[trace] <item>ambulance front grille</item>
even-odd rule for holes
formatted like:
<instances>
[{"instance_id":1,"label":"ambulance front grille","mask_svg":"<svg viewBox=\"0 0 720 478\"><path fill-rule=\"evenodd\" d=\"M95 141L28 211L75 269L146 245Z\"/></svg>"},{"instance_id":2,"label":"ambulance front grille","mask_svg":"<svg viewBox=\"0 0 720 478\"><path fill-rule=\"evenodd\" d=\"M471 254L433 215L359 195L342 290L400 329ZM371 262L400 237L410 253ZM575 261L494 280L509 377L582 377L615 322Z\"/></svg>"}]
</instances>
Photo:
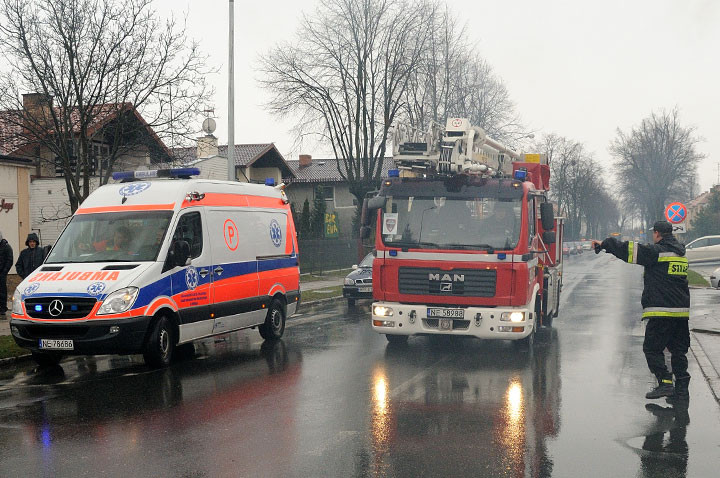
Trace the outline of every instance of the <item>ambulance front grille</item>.
<instances>
[{"instance_id":1,"label":"ambulance front grille","mask_svg":"<svg viewBox=\"0 0 720 478\"><path fill-rule=\"evenodd\" d=\"M78 297L40 297L38 298L29 298L25 300L25 306L28 316L32 318L43 319L73 319L82 318L88 316L96 304L96 298ZM55 313L59 308L61 309L60 313Z\"/></svg>"}]
</instances>

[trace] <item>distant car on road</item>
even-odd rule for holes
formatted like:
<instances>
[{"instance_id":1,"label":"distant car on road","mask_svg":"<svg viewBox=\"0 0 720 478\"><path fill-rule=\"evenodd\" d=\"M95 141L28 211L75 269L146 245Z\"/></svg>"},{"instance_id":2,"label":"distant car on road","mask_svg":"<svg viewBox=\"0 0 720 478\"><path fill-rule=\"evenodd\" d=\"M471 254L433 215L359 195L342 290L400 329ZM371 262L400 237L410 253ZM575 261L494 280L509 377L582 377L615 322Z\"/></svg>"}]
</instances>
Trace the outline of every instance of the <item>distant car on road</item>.
<instances>
[{"instance_id":1,"label":"distant car on road","mask_svg":"<svg viewBox=\"0 0 720 478\"><path fill-rule=\"evenodd\" d=\"M351 307L355 305L356 299L372 299L372 267L374 256L374 252L370 252L358 265L353 266L354 270L347 275L344 281L343 292L343 297L347 299L348 305Z\"/></svg>"},{"instance_id":2,"label":"distant car on road","mask_svg":"<svg viewBox=\"0 0 720 478\"><path fill-rule=\"evenodd\" d=\"M564 243L563 245L562 252L563 256L569 256L570 254L570 247L569 243Z\"/></svg>"},{"instance_id":3,"label":"distant car on road","mask_svg":"<svg viewBox=\"0 0 720 478\"><path fill-rule=\"evenodd\" d=\"M583 251L588 251L592 250L592 242L590 241L586 241L582 243L582 247Z\"/></svg>"},{"instance_id":4,"label":"distant car on road","mask_svg":"<svg viewBox=\"0 0 720 478\"><path fill-rule=\"evenodd\" d=\"M686 245L686 256L689 262L705 262L720 261L720 235L714 235L701 237L692 241Z\"/></svg>"}]
</instances>

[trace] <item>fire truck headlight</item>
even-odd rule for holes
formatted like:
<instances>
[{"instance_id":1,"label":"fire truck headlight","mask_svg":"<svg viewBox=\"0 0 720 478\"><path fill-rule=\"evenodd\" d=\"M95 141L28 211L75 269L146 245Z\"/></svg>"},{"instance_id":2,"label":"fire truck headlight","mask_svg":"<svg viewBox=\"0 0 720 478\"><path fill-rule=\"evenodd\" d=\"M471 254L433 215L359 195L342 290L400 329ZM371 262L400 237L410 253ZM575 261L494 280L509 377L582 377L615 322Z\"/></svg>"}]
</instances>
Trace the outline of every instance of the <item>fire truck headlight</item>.
<instances>
[{"instance_id":1,"label":"fire truck headlight","mask_svg":"<svg viewBox=\"0 0 720 478\"><path fill-rule=\"evenodd\" d=\"M501 321L520 322L524 321L525 319L525 313L523 312L503 312L500 319Z\"/></svg>"},{"instance_id":2,"label":"fire truck headlight","mask_svg":"<svg viewBox=\"0 0 720 478\"><path fill-rule=\"evenodd\" d=\"M388 317L393 316L393 312L392 308L383 306L375 306L373 309L373 314L377 316L386 317Z\"/></svg>"}]
</instances>

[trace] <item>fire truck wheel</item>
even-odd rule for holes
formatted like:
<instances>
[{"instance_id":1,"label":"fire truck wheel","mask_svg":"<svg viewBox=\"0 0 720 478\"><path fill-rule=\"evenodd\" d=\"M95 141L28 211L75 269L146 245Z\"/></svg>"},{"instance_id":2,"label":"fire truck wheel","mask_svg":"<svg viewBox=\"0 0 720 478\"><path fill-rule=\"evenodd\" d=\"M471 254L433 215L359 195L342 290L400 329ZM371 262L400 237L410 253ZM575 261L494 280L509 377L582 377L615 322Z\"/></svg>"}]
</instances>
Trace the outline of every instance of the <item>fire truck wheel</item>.
<instances>
[{"instance_id":1,"label":"fire truck wheel","mask_svg":"<svg viewBox=\"0 0 720 478\"><path fill-rule=\"evenodd\" d=\"M31 354L34 361L41 367L50 367L58 365L62 358L62 354L58 353L50 352L40 352L32 351Z\"/></svg>"},{"instance_id":2,"label":"fire truck wheel","mask_svg":"<svg viewBox=\"0 0 720 478\"><path fill-rule=\"evenodd\" d=\"M281 303L277 300L273 300L268 311L265 322L258 327L259 332L263 339L268 340L277 340L281 338L284 332L285 324L286 321L284 311Z\"/></svg>"},{"instance_id":3,"label":"fire truck wheel","mask_svg":"<svg viewBox=\"0 0 720 478\"><path fill-rule=\"evenodd\" d=\"M407 343L408 339L408 336L404 335L396 335L386 334L385 336L387 340L390 344L403 344Z\"/></svg>"},{"instance_id":4,"label":"fire truck wheel","mask_svg":"<svg viewBox=\"0 0 720 478\"><path fill-rule=\"evenodd\" d=\"M143 355L146 364L153 368L160 368L168 366L170 364L176 343L174 335L174 331L169 319L164 316L160 316L153 325L152 330L148 338Z\"/></svg>"}]
</instances>

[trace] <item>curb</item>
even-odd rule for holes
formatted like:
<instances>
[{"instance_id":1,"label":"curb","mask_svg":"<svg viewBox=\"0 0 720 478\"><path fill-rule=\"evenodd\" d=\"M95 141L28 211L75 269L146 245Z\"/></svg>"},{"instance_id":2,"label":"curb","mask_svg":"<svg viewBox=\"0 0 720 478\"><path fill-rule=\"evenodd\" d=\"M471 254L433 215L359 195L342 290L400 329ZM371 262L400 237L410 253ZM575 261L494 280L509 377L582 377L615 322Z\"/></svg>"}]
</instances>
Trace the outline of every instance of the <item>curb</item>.
<instances>
[{"instance_id":1,"label":"curb","mask_svg":"<svg viewBox=\"0 0 720 478\"><path fill-rule=\"evenodd\" d=\"M702 346L697 339L695 335L695 329L691 334L691 345L690 349L699 365L702 373L707 382L716 401L720 404L720 375L710 361Z\"/></svg>"},{"instance_id":2,"label":"curb","mask_svg":"<svg viewBox=\"0 0 720 478\"><path fill-rule=\"evenodd\" d=\"M707 334L716 335L720 335L720 330L710 329L697 328L693 328L692 331L695 332Z\"/></svg>"},{"instance_id":3,"label":"curb","mask_svg":"<svg viewBox=\"0 0 720 478\"><path fill-rule=\"evenodd\" d=\"M0 367L5 367L15 363L24 362L30 360L32 356L31 354L25 354L19 356L0 359Z\"/></svg>"},{"instance_id":4,"label":"curb","mask_svg":"<svg viewBox=\"0 0 720 478\"><path fill-rule=\"evenodd\" d=\"M337 296L320 299L314 300L313 301L301 302L298 308L303 305L313 305L326 302L332 301L343 297L342 295L338 296Z\"/></svg>"}]
</instances>

